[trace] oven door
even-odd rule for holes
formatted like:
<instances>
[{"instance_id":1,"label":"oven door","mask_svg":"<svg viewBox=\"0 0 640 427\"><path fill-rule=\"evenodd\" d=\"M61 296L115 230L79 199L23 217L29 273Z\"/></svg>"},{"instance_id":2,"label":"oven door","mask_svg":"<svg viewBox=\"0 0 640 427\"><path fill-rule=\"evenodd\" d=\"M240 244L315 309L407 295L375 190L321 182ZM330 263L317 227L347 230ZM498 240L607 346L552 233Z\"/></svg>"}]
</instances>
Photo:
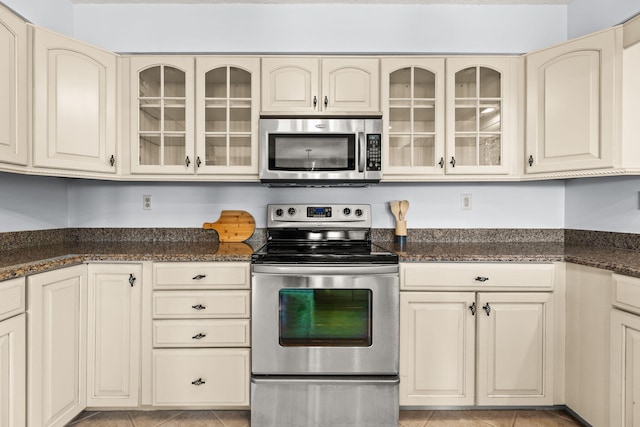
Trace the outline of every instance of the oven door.
<instances>
[{"instance_id":1,"label":"oven door","mask_svg":"<svg viewBox=\"0 0 640 427\"><path fill-rule=\"evenodd\" d=\"M252 373L258 375L392 375L398 373L399 305L398 265L360 265L254 265L252 272Z\"/></svg>"}]
</instances>

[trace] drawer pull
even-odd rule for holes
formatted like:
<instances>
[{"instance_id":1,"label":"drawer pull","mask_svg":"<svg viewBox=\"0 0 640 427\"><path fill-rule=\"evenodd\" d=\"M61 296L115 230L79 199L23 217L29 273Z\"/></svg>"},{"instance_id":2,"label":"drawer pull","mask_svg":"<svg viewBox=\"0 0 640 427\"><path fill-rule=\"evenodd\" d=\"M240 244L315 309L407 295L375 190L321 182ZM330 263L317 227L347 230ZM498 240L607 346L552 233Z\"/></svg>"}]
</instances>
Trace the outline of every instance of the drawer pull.
<instances>
[{"instance_id":1,"label":"drawer pull","mask_svg":"<svg viewBox=\"0 0 640 427\"><path fill-rule=\"evenodd\" d=\"M205 338L207 335L206 334L198 333L198 334L192 337L192 339L200 340L201 339Z\"/></svg>"},{"instance_id":2,"label":"drawer pull","mask_svg":"<svg viewBox=\"0 0 640 427\"><path fill-rule=\"evenodd\" d=\"M205 310L206 308L207 307L200 304L198 304L193 306L192 307L192 308L199 311L201 310Z\"/></svg>"},{"instance_id":3,"label":"drawer pull","mask_svg":"<svg viewBox=\"0 0 640 427\"><path fill-rule=\"evenodd\" d=\"M489 278L487 277L478 276L473 280L480 282L485 282L489 280Z\"/></svg>"},{"instance_id":4,"label":"drawer pull","mask_svg":"<svg viewBox=\"0 0 640 427\"><path fill-rule=\"evenodd\" d=\"M207 383L200 378L196 380L191 382L194 385L199 386L204 384Z\"/></svg>"},{"instance_id":5,"label":"drawer pull","mask_svg":"<svg viewBox=\"0 0 640 427\"><path fill-rule=\"evenodd\" d=\"M195 276L191 279L194 280L200 280L207 277L206 276L206 275L199 274Z\"/></svg>"}]
</instances>

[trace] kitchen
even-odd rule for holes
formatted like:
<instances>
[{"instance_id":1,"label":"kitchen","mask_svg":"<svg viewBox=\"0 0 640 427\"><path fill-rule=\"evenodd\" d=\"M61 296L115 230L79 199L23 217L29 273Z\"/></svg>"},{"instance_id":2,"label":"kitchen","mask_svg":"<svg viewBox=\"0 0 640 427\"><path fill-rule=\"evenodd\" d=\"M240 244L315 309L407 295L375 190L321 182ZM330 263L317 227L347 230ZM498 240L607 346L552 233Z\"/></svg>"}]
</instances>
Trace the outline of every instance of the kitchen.
<instances>
[{"instance_id":1,"label":"kitchen","mask_svg":"<svg viewBox=\"0 0 640 427\"><path fill-rule=\"evenodd\" d=\"M197 227L204 222L212 221L217 212L230 207L247 210L255 216L258 228L265 228L266 204L299 202L344 203L363 200L373 206L373 228L393 229L393 218L387 207L390 200L405 199L412 201L408 217L409 229L576 229L626 233L637 233L637 179L633 177L608 177L518 182L469 182L386 183L363 189L288 189L266 188L254 183L192 182L117 182L106 180L82 180L3 173L0 185L4 199L0 211L3 232L61 228L126 227ZM258 45L245 33L247 28L260 28L265 25L264 14L247 11L246 5L216 6L198 4L184 5L185 10L162 4L145 5L159 11L152 21L141 5L62 3L57 14L36 3L9 5L38 24L70 34L77 38L117 52L264 52L453 53L503 53L526 52L564 41L567 33L572 37L617 24L635 13L620 5L619 16L610 17L603 12L594 18L610 20L598 24L571 18L582 15L581 4L587 9L598 10L601 5L576 0L568 5L488 6L488 11L467 5L407 6L402 12L441 12L440 17L416 23L415 35L400 31L400 23L393 20L387 24L389 6L367 6L371 22L385 22L385 29L365 41L349 33L350 29L331 17L331 8L346 9L356 6L304 6L304 14L311 8L317 9L319 22L335 23L334 39L326 37L291 41L291 47L279 46L282 33L265 30L272 38L262 36ZM208 39L229 41L229 46L216 47L190 34L196 26L190 20L207 16L202 10L228 13L223 22L248 22L248 27L202 24L209 31L224 31L225 37L213 32ZM282 9L273 20L288 18L277 26L282 32L300 31L290 13L301 13L297 5L277 5ZM451 30L443 29L442 16L448 17L449 24L467 37L444 36ZM105 18L110 13L123 29L114 35ZM151 195L152 210L142 210L142 195ZM461 195L470 195L471 210L461 210ZM145 37L127 34L127 30L134 32L145 30ZM180 20L184 13L191 16L180 29ZM505 34L523 34L523 38L502 36ZM352 45L344 45L343 38L354 40ZM227 36L231 32L243 32L235 37ZM466 30L460 30L459 22L464 22ZM170 35L163 32L168 28L173 29ZM536 30L545 27L544 35ZM129 27L123 20L132 20Z\"/></svg>"}]
</instances>

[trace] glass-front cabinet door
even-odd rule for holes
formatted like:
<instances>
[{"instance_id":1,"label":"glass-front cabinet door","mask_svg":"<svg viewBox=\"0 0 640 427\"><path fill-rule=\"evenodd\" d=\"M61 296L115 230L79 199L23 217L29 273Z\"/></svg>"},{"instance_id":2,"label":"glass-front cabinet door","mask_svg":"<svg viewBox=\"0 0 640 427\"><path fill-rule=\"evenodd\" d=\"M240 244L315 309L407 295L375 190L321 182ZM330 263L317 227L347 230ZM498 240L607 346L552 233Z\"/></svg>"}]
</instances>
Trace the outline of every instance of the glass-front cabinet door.
<instances>
[{"instance_id":1,"label":"glass-front cabinet door","mask_svg":"<svg viewBox=\"0 0 640 427\"><path fill-rule=\"evenodd\" d=\"M259 116L259 75L260 65L259 58L243 58L197 57L196 65L196 173L232 175L237 179L239 174L255 179L257 175L257 128Z\"/></svg>"},{"instance_id":2,"label":"glass-front cabinet door","mask_svg":"<svg viewBox=\"0 0 640 427\"><path fill-rule=\"evenodd\" d=\"M444 144L444 99L445 95L444 74L445 64L443 58L395 58L382 60L382 72L384 135L384 180L405 179L413 176L419 179L421 175L443 174L445 161Z\"/></svg>"},{"instance_id":3,"label":"glass-front cabinet door","mask_svg":"<svg viewBox=\"0 0 640 427\"><path fill-rule=\"evenodd\" d=\"M512 98L518 87L513 88L513 81L518 81L517 62L518 58L487 58L481 61L467 58L449 58L447 62L447 146L446 171L450 174L500 174L508 172L508 157L511 146L515 152L518 137L510 120L517 115L518 109Z\"/></svg>"},{"instance_id":4,"label":"glass-front cabinet door","mask_svg":"<svg viewBox=\"0 0 640 427\"><path fill-rule=\"evenodd\" d=\"M193 58L183 57L131 57L131 73L132 91L136 91L132 97L132 148L131 169L132 173L170 173L175 174L194 173L194 140L193 136L194 108L193 96L194 92Z\"/></svg>"}]
</instances>

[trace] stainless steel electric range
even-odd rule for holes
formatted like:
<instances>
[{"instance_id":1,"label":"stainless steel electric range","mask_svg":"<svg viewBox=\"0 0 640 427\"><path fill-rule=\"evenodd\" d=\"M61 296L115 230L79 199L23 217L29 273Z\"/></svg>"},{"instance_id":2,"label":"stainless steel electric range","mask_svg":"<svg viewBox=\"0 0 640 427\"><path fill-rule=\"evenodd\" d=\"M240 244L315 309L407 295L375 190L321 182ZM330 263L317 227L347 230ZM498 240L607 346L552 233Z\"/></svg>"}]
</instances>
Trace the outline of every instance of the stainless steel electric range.
<instances>
[{"instance_id":1,"label":"stainless steel electric range","mask_svg":"<svg viewBox=\"0 0 640 427\"><path fill-rule=\"evenodd\" d=\"M397 255L371 243L371 209L369 205L312 204L308 205L268 205L267 244L252 256L252 350L251 427L397 427L399 414L398 397L399 284Z\"/></svg>"}]
</instances>

